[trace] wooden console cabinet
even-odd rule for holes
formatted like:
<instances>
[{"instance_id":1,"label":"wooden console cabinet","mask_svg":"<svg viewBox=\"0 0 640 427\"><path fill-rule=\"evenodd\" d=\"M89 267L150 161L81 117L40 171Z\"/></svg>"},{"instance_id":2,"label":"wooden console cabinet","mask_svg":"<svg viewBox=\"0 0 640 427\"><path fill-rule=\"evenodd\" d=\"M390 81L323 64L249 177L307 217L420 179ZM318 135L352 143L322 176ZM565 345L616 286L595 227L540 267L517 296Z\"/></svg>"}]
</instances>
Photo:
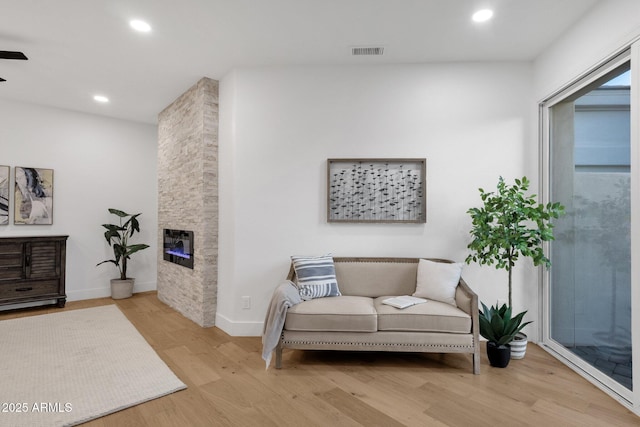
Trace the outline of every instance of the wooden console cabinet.
<instances>
[{"instance_id":1,"label":"wooden console cabinet","mask_svg":"<svg viewBox=\"0 0 640 427\"><path fill-rule=\"evenodd\" d=\"M55 300L55 304L59 307L64 307L66 302L65 283L66 241L69 236L31 236L27 237L0 237L0 305L5 305L47 300Z\"/></svg>"}]
</instances>

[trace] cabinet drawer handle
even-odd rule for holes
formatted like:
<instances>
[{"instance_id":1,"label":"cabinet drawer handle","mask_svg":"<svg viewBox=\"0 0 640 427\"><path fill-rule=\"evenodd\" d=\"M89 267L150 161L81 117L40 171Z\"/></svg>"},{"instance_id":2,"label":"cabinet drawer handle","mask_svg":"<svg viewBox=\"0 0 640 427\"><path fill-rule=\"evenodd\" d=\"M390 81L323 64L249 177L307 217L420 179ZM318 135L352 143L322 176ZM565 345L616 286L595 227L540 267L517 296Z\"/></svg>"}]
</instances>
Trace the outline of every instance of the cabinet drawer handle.
<instances>
[{"instance_id":1,"label":"cabinet drawer handle","mask_svg":"<svg viewBox=\"0 0 640 427\"><path fill-rule=\"evenodd\" d=\"M16 288L15 290L18 292L25 292L33 290L33 287L23 287L21 288Z\"/></svg>"}]
</instances>

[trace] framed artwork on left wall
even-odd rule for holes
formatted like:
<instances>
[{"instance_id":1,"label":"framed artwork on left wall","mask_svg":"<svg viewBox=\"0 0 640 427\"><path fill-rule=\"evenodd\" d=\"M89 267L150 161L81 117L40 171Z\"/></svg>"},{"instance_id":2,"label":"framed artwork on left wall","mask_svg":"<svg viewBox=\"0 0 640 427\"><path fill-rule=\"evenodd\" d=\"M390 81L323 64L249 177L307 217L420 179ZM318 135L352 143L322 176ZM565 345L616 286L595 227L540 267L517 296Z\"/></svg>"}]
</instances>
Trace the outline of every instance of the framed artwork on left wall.
<instances>
[{"instance_id":1,"label":"framed artwork on left wall","mask_svg":"<svg viewBox=\"0 0 640 427\"><path fill-rule=\"evenodd\" d=\"M29 224L51 225L53 222L53 169L49 169L25 167L14 167L15 178L14 209L14 224L18 225Z\"/></svg>"},{"instance_id":2,"label":"framed artwork on left wall","mask_svg":"<svg viewBox=\"0 0 640 427\"><path fill-rule=\"evenodd\" d=\"M10 167L0 165L0 225L7 225L9 222L9 179Z\"/></svg>"}]
</instances>

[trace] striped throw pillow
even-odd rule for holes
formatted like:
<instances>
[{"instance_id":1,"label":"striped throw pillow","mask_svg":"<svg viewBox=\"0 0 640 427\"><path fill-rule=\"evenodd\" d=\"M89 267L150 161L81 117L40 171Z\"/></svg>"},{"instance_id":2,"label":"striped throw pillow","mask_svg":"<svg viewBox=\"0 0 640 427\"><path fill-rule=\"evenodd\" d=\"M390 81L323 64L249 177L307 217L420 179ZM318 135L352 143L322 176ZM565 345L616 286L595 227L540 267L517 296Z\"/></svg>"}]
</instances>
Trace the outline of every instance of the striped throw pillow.
<instances>
[{"instance_id":1,"label":"striped throw pillow","mask_svg":"<svg viewBox=\"0 0 640 427\"><path fill-rule=\"evenodd\" d=\"M324 255L322 256L293 256L291 257L297 277L297 281L300 295L303 300L308 300L316 298L341 295L338 286L333 259L331 255Z\"/></svg>"}]
</instances>

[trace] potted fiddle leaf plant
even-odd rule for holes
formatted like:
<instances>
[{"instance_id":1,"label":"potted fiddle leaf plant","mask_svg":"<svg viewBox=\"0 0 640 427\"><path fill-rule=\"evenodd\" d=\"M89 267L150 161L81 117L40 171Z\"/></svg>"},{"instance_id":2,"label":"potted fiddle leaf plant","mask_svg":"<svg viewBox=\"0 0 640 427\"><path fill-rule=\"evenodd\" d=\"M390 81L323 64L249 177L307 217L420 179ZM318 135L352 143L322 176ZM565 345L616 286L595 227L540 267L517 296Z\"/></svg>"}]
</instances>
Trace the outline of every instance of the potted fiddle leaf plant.
<instances>
[{"instance_id":1,"label":"potted fiddle leaf plant","mask_svg":"<svg viewBox=\"0 0 640 427\"><path fill-rule=\"evenodd\" d=\"M488 308L483 302L479 315L480 334L488 340L487 345L487 355L491 366L495 367L504 368L508 365L511 358L511 349L510 344L514 338L530 321L522 323L526 311L522 312L513 317L511 308L504 304L499 308L497 304Z\"/></svg>"},{"instance_id":2,"label":"potted fiddle leaf plant","mask_svg":"<svg viewBox=\"0 0 640 427\"><path fill-rule=\"evenodd\" d=\"M111 295L113 299L129 298L133 292L133 288L135 279L127 276L127 263L132 254L149 247L147 244L132 244L128 241L136 232L140 232L140 228L138 218L141 214L129 214L123 211L111 208L107 210L112 214L118 216L118 224L101 224L105 228L104 237L113 250L114 258L103 261L97 264L112 263L118 268L120 277L115 279L111 279Z\"/></svg>"},{"instance_id":3,"label":"potted fiddle leaf plant","mask_svg":"<svg viewBox=\"0 0 640 427\"><path fill-rule=\"evenodd\" d=\"M508 307L512 309L512 270L519 258L530 258L535 266L543 265L549 269L551 262L544 254L543 243L554 239L552 220L564 215L564 207L559 203L539 204L535 195L526 195L530 182L526 177L516 179L513 185L507 184L501 176L497 185L497 192L487 192L480 187L479 191L483 206L478 208L472 208L467 211L472 220L472 228L470 232L472 239L468 246L471 252L466 259L466 263L477 262L481 265L494 265L498 269L506 269L508 273ZM514 336L514 341L511 345L513 359L524 358L527 341L526 334L520 333Z\"/></svg>"}]
</instances>

